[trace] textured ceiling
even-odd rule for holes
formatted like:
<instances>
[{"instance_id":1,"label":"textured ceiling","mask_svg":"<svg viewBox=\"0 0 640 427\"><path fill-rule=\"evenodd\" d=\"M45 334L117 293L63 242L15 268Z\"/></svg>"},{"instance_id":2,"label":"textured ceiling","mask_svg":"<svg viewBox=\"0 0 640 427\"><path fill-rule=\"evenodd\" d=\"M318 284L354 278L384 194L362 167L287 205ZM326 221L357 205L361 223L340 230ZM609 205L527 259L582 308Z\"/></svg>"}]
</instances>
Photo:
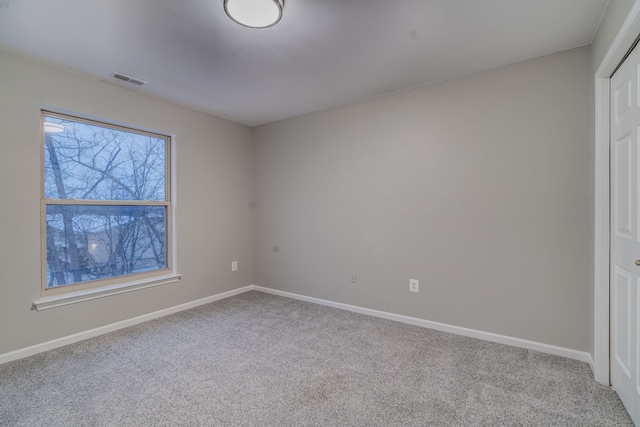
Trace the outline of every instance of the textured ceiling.
<instances>
[{"instance_id":1,"label":"textured ceiling","mask_svg":"<svg viewBox=\"0 0 640 427\"><path fill-rule=\"evenodd\" d=\"M396 90L441 80L580 46L591 43L608 0L285 0L283 20L275 27L259 30L239 26L226 17L220 0L0 0L0 48L16 52L140 91L158 96L241 123L252 126L303 114ZM110 75L116 71L147 81L147 85L140 87L118 81Z\"/></svg>"}]
</instances>

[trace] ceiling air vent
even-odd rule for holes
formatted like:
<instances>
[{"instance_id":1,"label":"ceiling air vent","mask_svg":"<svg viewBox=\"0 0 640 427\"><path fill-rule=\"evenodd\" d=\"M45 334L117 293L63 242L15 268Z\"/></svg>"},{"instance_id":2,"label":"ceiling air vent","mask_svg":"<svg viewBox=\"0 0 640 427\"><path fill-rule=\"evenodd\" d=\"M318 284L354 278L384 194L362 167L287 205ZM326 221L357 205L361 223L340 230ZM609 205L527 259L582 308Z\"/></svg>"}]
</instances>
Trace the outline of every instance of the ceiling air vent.
<instances>
[{"instance_id":1,"label":"ceiling air vent","mask_svg":"<svg viewBox=\"0 0 640 427\"><path fill-rule=\"evenodd\" d=\"M112 75L117 79L119 79L124 81L130 83L141 86L142 85L147 84L148 82L129 76L116 72Z\"/></svg>"}]
</instances>

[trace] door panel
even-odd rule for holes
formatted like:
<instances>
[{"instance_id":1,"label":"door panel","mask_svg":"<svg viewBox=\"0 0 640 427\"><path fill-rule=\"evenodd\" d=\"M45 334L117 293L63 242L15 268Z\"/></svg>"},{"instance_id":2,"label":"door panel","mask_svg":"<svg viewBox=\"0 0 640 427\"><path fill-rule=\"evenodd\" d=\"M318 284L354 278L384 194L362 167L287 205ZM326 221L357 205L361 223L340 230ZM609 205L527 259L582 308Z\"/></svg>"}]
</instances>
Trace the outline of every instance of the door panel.
<instances>
[{"instance_id":1,"label":"door panel","mask_svg":"<svg viewBox=\"0 0 640 427\"><path fill-rule=\"evenodd\" d=\"M640 126L640 50L635 49L629 56L611 79L611 185L611 275L610 279L611 305L611 341L610 345L611 359L611 382L634 422L640 426L640 341L638 335L640 328L640 239L640 219L638 205L640 186L638 185L640 156L638 135Z\"/></svg>"},{"instance_id":2,"label":"door panel","mask_svg":"<svg viewBox=\"0 0 640 427\"><path fill-rule=\"evenodd\" d=\"M633 196L632 191L632 176L631 172L632 150L632 134L626 134L621 139L614 142L614 167L615 173L614 178L615 198L615 232L617 236L627 238L632 238L632 200Z\"/></svg>"},{"instance_id":3,"label":"door panel","mask_svg":"<svg viewBox=\"0 0 640 427\"><path fill-rule=\"evenodd\" d=\"M614 280L612 288L613 293L612 297L614 318L613 321L613 342L615 343L613 349L613 358L620 366L625 377L629 380L631 379L631 373L630 366L632 358L630 340L631 340L632 320L629 314L631 310L631 302L630 298L631 288L631 273L617 266L614 276Z\"/></svg>"},{"instance_id":4,"label":"door panel","mask_svg":"<svg viewBox=\"0 0 640 427\"><path fill-rule=\"evenodd\" d=\"M631 102L632 90L631 83L633 79L631 75L626 75L624 80L616 86L612 92L615 100L614 104L615 113L614 117L615 117L614 123L618 123L622 120L625 113L629 113L631 108Z\"/></svg>"}]
</instances>

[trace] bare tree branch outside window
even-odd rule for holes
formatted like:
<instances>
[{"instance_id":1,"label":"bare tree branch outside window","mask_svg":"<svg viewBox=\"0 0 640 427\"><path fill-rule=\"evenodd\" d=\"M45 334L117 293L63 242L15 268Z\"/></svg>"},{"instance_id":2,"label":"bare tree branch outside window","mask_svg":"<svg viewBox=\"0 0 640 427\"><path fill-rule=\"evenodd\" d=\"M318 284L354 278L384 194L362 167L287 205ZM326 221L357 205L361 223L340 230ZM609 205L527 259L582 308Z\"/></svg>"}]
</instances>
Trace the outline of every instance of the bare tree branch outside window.
<instances>
[{"instance_id":1,"label":"bare tree branch outside window","mask_svg":"<svg viewBox=\"0 0 640 427\"><path fill-rule=\"evenodd\" d=\"M167 185L167 157L168 139L163 137L55 115L44 115L44 193L46 208L46 232L47 288L167 268L167 243L166 234L168 210Z\"/></svg>"}]
</instances>

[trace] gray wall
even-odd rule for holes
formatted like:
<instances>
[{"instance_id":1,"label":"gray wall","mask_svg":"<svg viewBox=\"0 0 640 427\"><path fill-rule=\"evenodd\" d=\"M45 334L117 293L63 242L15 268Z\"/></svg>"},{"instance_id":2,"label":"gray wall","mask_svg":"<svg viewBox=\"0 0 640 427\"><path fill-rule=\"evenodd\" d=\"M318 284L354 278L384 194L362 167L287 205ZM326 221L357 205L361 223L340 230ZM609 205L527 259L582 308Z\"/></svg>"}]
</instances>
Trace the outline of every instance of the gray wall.
<instances>
[{"instance_id":1,"label":"gray wall","mask_svg":"<svg viewBox=\"0 0 640 427\"><path fill-rule=\"evenodd\" d=\"M592 44L591 67L591 77L592 109L591 113L592 121L592 140L595 141L595 75L606 54L628 15L631 8L635 2L634 0L610 0L603 16ZM589 325L590 333L589 352L593 357L594 351L594 318L592 312ZM595 145L592 141L591 146L591 164L595 165ZM594 238L593 233L595 227L594 209L592 209L591 224L592 242ZM591 308L594 304L594 298L595 284L593 284L589 302ZM592 165L591 181L595 187L595 166ZM595 206L595 195L592 189L592 196L591 205ZM593 270L591 278L593 283Z\"/></svg>"},{"instance_id":2,"label":"gray wall","mask_svg":"<svg viewBox=\"0 0 640 427\"><path fill-rule=\"evenodd\" d=\"M255 128L253 134L250 128L0 50L0 122L3 126L0 191L4 200L0 225L0 354L254 283L272 288L583 350L589 349L589 322L591 318L592 146L589 136L590 69L599 64L633 1L612 0L593 44L593 55L585 47ZM39 130L39 106L51 106L178 134L178 245L181 282L40 312L30 310L40 291L40 239L39 212L41 145ZM419 278L421 293L408 293L408 278ZM348 284L348 271L358 272L358 283ZM232 273L229 267L232 260L240 261L240 271Z\"/></svg>"},{"instance_id":3,"label":"gray wall","mask_svg":"<svg viewBox=\"0 0 640 427\"><path fill-rule=\"evenodd\" d=\"M3 201L0 219L0 354L251 284L253 279L252 252L252 134L249 128L135 92L0 50L0 122L2 126L0 166L0 194ZM40 294L40 207L42 143L40 139L40 108L42 104L176 134L177 138L178 212L177 216L179 269L183 276L181 282L38 312L30 309ZM239 261L239 271L232 274L230 266L233 260Z\"/></svg>"},{"instance_id":4,"label":"gray wall","mask_svg":"<svg viewBox=\"0 0 640 427\"><path fill-rule=\"evenodd\" d=\"M592 43L592 47L591 70L594 75L601 63L618 33L631 8L636 0L609 0L608 4Z\"/></svg>"},{"instance_id":5,"label":"gray wall","mask_svg":"<svg viewBox=\"0 0 640 427\"><path fill-rule=\"evenodd\" d=\"M590 47L584 47L450 80L377 97L373 99L254 128L254 278L257 285L580 350L588 350L590 308L592 183L591 179ZM409 278L420 279L420 293L408 292ZM357 271L357 284L348 283L348 271Z\"/></svg>"}]
</instances>

